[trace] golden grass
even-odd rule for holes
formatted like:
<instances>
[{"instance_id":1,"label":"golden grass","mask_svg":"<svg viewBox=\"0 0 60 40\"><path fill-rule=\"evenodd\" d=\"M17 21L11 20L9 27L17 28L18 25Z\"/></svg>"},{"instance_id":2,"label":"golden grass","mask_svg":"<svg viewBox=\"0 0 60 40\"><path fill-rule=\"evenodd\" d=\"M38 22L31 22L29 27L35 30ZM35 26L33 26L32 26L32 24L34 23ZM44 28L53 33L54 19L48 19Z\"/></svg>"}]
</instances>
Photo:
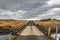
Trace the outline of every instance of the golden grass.
<instances>
[{"instance_id":1,"label":"golden grass","mask_svg":"<svg viewBox=\"0 0 60 40\"><path fill-rule=\"evenodd\" d=\"M60 22L55 20L45 21L46 22L42 21L36 20L38 21L34 21L36 25L37 24L42 25L42 26L47 27L53 27L60 26Z\"/></svg>"},{"instance_id":2,"label":"golden grass","mask_svg":"<svg viewBox=\"0 0 60 40\"><path fill-rule=\"evenodd\" d=\"M15 29L19 27L23 27L22 26L27 24L29 22L25 20L12 20L6 19L8 20L4 19L6 20L0 20L0 27L6 27L10 26Z\"/></svg>"}]
</instances>

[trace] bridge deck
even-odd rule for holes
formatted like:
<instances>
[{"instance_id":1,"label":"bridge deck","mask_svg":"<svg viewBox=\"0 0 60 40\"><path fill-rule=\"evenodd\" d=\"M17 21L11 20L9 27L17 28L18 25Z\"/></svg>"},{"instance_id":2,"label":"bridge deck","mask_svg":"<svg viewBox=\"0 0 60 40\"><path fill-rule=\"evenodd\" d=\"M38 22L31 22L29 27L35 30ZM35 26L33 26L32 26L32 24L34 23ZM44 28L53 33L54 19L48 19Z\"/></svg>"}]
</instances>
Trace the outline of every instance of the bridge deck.
<instances>
[{"instance_id":1,"label":"bridge deck","mask_svg":"<svg viewBox=\"0 0 60 40\"><path fill-rule=\"evenodd\" d=\"M28 24L26 28L22 31L16 39L17 40L49 40L48 37L45 36L44 33L41 32L35 25L33 21L29 21L31 22L28 22Z\"/></svg>"},{"instance_id":2,"label":"bridge deck","mask_svg":"<svg viewBox=\"0 0 60 40\"><path fill-rule=\"evenodd\" d=\"M16 40L49 40L48 37L47 37L39 30L37 30L39 29L34 26L27 26L22 32L19 36L19 38L18 36Z\"/></svg>"}]
</instances>

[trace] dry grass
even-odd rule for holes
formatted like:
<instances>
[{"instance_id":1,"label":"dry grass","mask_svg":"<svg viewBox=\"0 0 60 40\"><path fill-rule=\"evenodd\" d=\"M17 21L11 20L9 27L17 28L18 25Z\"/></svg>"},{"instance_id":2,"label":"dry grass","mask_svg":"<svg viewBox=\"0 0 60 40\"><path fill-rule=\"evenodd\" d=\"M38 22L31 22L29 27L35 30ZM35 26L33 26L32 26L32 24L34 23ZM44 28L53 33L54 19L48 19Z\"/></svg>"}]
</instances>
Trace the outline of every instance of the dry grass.
<instances>
[{"instance_id":1,"label":"dry grass","mask_svg":"<svg viewBox=\"0 0 60 40\"><path fill-rule=\"evenodd\" d=\"M60 22L55 20L52 20L48 21L44 21L46 22L42 21L35 21L35 24L37 24L41 25L45 27L54 27L59 26L60 28Z\"/></svg>"},{"instance_id":2,"label":"dry grass","mask_svg":"<svg viewBox=\"0 0 60 40\"><path fill-rule=\"evenodd\" d=\"M2 20L4 19L0 19L0 27L5 27L10 26L15 29L19 27L23 27L22 26L27 24L28 21L24 20L18 20L8 19Z\"/></svg>"}]
</instances>

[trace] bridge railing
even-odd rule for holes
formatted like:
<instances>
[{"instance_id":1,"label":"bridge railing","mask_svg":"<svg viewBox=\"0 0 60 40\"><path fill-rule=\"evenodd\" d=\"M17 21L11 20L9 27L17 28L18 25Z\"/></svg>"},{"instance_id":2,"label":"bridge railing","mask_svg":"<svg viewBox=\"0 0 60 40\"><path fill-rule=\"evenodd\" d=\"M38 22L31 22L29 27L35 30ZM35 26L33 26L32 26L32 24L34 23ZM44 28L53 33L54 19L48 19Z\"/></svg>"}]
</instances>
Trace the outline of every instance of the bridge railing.
<instances>
[{"instance_id":1,"label":"bridge railing","mask_svg":"<svg viewBox=\"0 0 60 40\"><path fill-rule=\"evenodd\" d=\"M12 35L16 35L18 32L23 30L26 26L26 25L19 26L19 27L15 29L11 26L9 25L8 25L1 27L0 25L0 34L3 34L1 33L5 34L12 33Z\"/></svg>"},{"instance_id":2,"label":"bridge railing","mask_svg":"<svg viewBox=\"0 0 60 40\"><path fill-rule=\"evenodd\" d=\"M11 31L10 28L6 27L4 27L0 26L0 35L8 34L12 32Z\"/></svg>"},{"instance_id":3,"label":"bridge railing","mask_svg":"<svg viewBox=\"0 0 60 40\"><path fill-rule=\"evenodd\" d=\"M60 27L57 26L55 27L51 26L53 27L45 27L41 25L38 25L37 23L36 27L46 35L49 36L52 34L55 34L56 32L57 27L58 27L57 33L60 33Z\"/></svg>"},{"instance_id":4,"label":"bridge railing","mask_svg":"<svg viewBox=\"0 0 60 40\"><path fill-rule=\"evenodd\" d=\"M47 32L48 29L47 28L42 26L43 25L38 25L37 23L36 27L46 35L47 35L48 31Z\"/></svg>"}]
</instances>

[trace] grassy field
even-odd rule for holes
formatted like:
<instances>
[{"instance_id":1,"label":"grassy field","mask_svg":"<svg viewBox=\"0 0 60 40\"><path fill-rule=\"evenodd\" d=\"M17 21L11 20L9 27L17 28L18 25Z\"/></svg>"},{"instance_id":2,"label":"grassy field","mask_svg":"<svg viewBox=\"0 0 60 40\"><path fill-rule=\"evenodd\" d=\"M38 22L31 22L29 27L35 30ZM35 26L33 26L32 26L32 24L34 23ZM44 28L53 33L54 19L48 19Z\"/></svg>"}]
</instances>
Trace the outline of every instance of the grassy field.
<instances>
[{"instance_id":1,"label":"grassy field","mask_svg":"<svg viewBox=\"0 0 60 40\"><path fill-rule=\"evenodd\" d=\"M58 34L60 31L59 32L60 28L60 20L54 19L45 19L41 20L38 20L34 21L36 25L40 25L37 27L41 30L42 30L46 31L43 33L48 33L48 29L50 26L51 30L51 33L55 33L56 27L58 27Z\"/></svg>"},{"instance_id":2,"label":"grassy field","mask_svg":"<svg viewBox=\"0 0 60 40\"><path fill-rule=\"evenodd\" d=\"M12 26L10 27L15 31L17 31L21 28L25 27L26 24L27 26L28 21L24 20L19 20L7 19L0 19L0 27L4 27L4 28Z\"/></svg>"},{"instance_id":3,"label":"grassy field","mask_svg":"<svg viewBox=\"0 0 60 40\"><path fill-rule=\"evenodd\" d=\"M12 26L12 28L18 28L18 26L21 26L27 24L28 21L24 20L19 20L7 19L2 20L4 19L0 19L0 27L3 27Z\"/></svg>"},{"instance_id":4,"label":"grassy field","mask_svg":"<svg viewBox=\"0 0 60 40\"><path fill-rule=\"evenodd\" d=\"M50 20L46 19L48 20L43 21L45 20L37 20L36 19L35 24L41 25L45 27L58 27L56 26L60 27L60 21L56 20Z\"/></svg>"},{"instance_id":5,"label":"grassy field","mask_svg":"<svg viewBox=\"0 0 60 40\"><path fill-rule=\"evenodd\" d=\"M26 20L20 20L8 19L0 19L0 28L3 27L3 28L7 28L11 27L13 31L12 33L13 35L9 38L6 40L16 40L14 39L18 36L16 34L15 36L16 32L19 33L17 32L22 30L21 29L25 27L27 25L28 21Z\"/></svg>"},{"instance_id":6,"label":"grassy field","mask_svg":"<svg viewBox=\"0 0 60 40\"><path fill-rule=\"evenodd\" d=\"M49 36L48 33L48 28L50 27L51 28L50 35L53 33L56 33L54 32L56 29L57 26L58 28L58 32L60 33L59 29L60 31L60 20L54 19L44 19L42 20L38 20L34 21L38 28L40 30L49 37L50 40L55 40L55 39ZM38 25L39 25L39 26L38 27Z\"/></svg>"}]
</instances>

